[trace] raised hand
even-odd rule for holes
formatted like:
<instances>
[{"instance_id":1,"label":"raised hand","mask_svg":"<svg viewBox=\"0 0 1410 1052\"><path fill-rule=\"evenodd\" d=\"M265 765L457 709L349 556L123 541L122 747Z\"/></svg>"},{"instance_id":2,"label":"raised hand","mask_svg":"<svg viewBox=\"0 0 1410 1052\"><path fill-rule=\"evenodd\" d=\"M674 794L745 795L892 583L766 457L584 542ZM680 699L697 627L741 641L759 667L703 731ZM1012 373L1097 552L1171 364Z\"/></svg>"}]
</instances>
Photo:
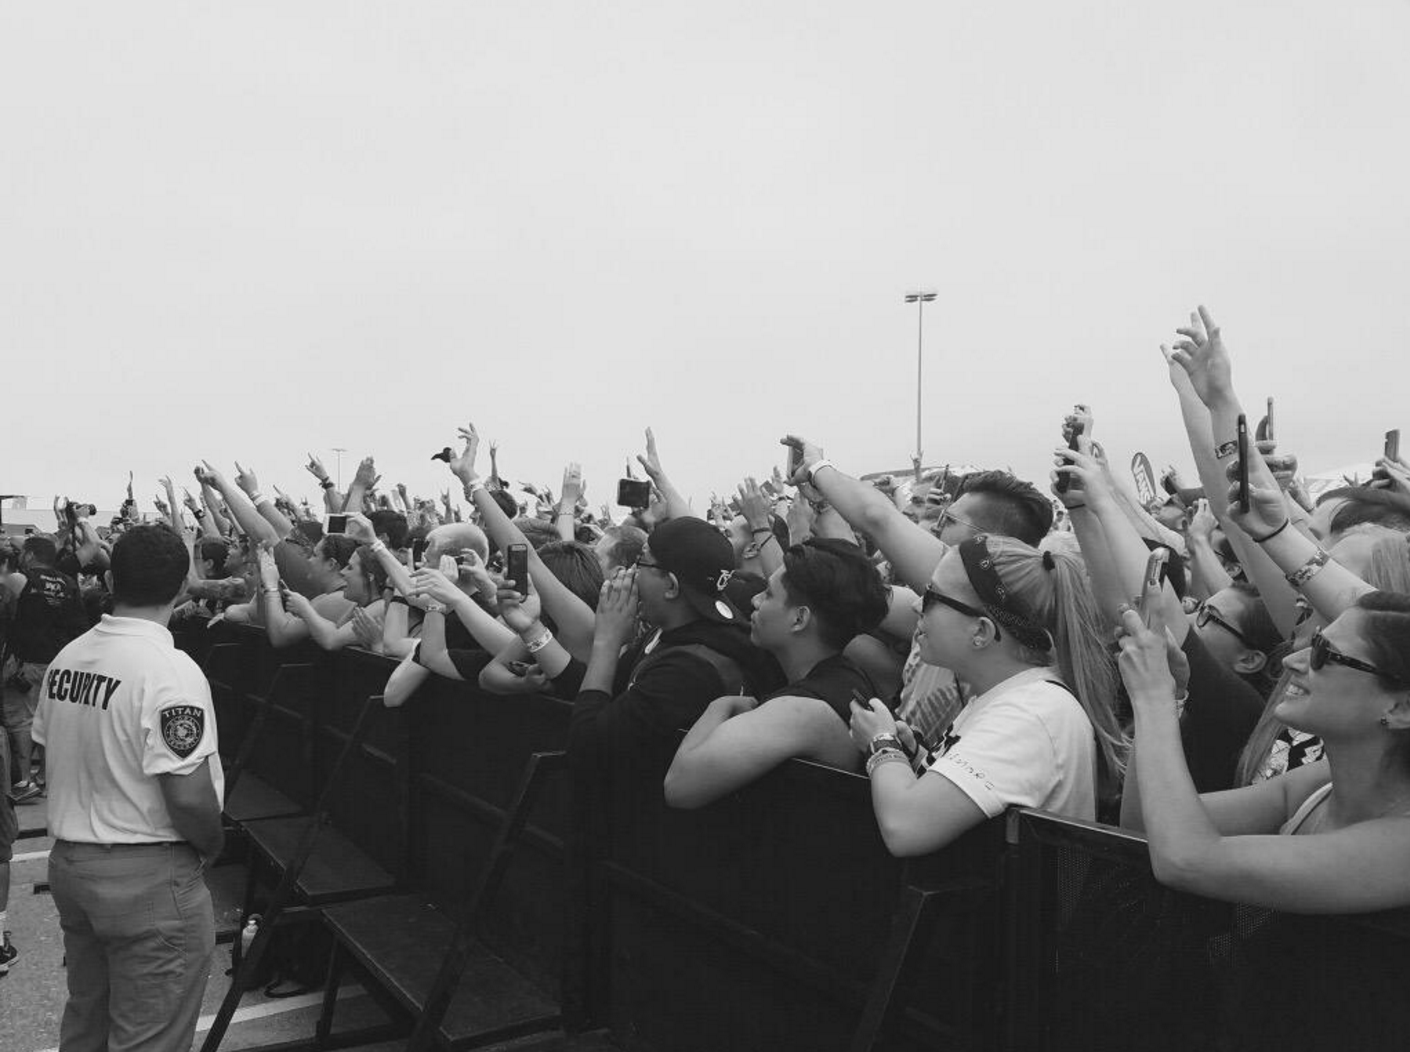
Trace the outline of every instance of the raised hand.
<instances>
[{"instance_id":1,"label":"raised hand","mask_svg":"<svg viewBox=\"0 0 1410 1052\"><path fill-rule=\"evenodd\" d=\"M769 503L762 493L758 484L754 478L748 477L738 485L738 494L741 511L751 530L760 530L770 527L772 520L772 511Z\"/></svg>"},{"instance_id":2,"label":"raised hand","mask_svg":"<svg viewBox=\"0 0 1410 1052\"><path fill-rule=\"evenodd\" d=\"M257 548L257 558L262 589L278 589L280 585L280 574L270 545L263 543Z\"/></svg>"},{"instance_id":3,"label":"raised hand","mask_svg":"<svg viewBox=\"0 0 1410 1052\"><path fill-rule=\"evenodd\" d=\"M236 483L246 494L252 498L259 492L259 485L254 472L241 466L237 461L235 465L237 470Z\"/></svg>"},{"instance_id":4,"label":"raised hand","mask_svg":"<svg viewBox=\"0 0 1410 1052\"><path fill-rule=\"evenodd\" d=\"M581 464L577 462L570 462L565 469L563 478L561 495L559 506L571 509L576 507L584 491Z\"/></svg>"},{"instance_id":5,"label":"raised hand","mask_svg":"<svg viewBox=\"0 0 1410 1052\"><path fill-rule=\"evenodd\" d=\"M511 588L506 587L498 590L497 595L500 615L505 624L517 633L528 632L540 620L541 606L539 596L531 590L529 594L525 595Z\"/></svg>"},{"instance_id":6,"label":"raised hand","mask_svg":"<svg viewBox=\"0 0 1410 1052\"><path fill-rule=\"evenodd\" d=\"M467 486L478 478L475 468L480 439L472 421L464 427L458 429L458 435L464 442L464 447L459 455L452 458L448 463L451 472Z\"/></svg>"},{"instance_id":7,"label":"raised hand","mask_svg":"<svg viewBox=\"0 0 1410 1052\"><path fill-rule=\"evenodd\" d=\"M329 481L329 476L325 468L320 459L310 452L308 455L309 460L305 467L321 484L325 482Z\"/></svg>"},{"instance_id":8,"label":"raised hand","mask_svg":"<svg viewBox=\"0 0 1410 1052\"><path fill-rule=\"evenodd\" d=\"M197 477L204 483L223 491L227 484L223 473L208 461L203 460L204 470L204 478L202 477L200 468L197 469Z\"/></svg>"},{"instance_id":9,"label":"raised hand","mask_svg":"<svg viewBox=\"0 0 1410 1052\"><path fill-rule=\"evenodd\" d=\"M379 650L382 645L382 639L384 619L383 614L369 614L365 608L359 607L354 609L352 616L352 622L357 640L366 649Z\"/></svg>"},{"instance_id":10,"label":"raised hand","mask_svg":"<svg viewBox=\"0 0 1410 1052\"><path fill-rule=\"evenodd\" d=\"M164 516L169 516L169 507L160 495L155 495L153 499L158 512Z\"/></svg>"},{"instance_id":11,"label":"raised hand","mask_svg":"<svg viewBox=\"0 0 1410 1052\"><path fill-rule=\"evenodd\" d=\"M644 430L647 450L644 456L639 454L636 459L641 465L647 475L655 485L660 486L666 476L662 465L653 431L649 427ZM626 466L630 477L631 465L630 460Z\"/></svg>"},{"instance_id":12,"label":"raised hand","mask_svg":"<svg viewBox=\"0 0 1410 1052\"><path fill-rule=\"evenodd\" d=\"M1111 485L1107 470L1092 454L1092 442L1084 435L1078 438L1079 450L1071 450L1065 446L1054 449L1056 468L1052 476L1054 483L1053 492L1066 507L1071 508L1090 503L1098 503L1111 496ZM1056 478L1066 474L1072 481L1065 490L1059 491L1056 485Z\"/></svg>"},{"instance_id":13,"label":"raised hand","mask_svg":"<svg viewBox=\"0 0 1410 1052\"><path fill-rule=\"evenodd\" d=\"M1228 512L1231 520L1253 540L1265 539L1283 528L1288 522L1287 508L1280 491L1257 486L1250 480L1249 491L1249 512L1242 512L1239 507L1238 462L1236 457L1229 463L1226 473L1231 481L1228 493Z\"/></svg>"},{"instance_id":14,"label":"raised hand","mask_svg":"<svg viewBox=\"0 0 1410 1052\"><path fill-rule=\"evenodd\" d=\"M1207 499L1201 498L1196 501L1187 529L1187 534L1192 538L1198 538L1208 543L1212 536L1214 529L1218 527L1218 521L1211 509Z\"/></svg>"},{"instance_id":15,"label":"raised hand","mask_svg":"<svg viewBox=\"0 0 1410 1052\"><path fill-rule=\"evenodd\" d=\"M345 529L346 535L361 544L373 544L377 539L375 530L369 518L359 513L348 514Z\"/></svg>"},{"instance_id":16,"label":"raised hand","mask_svg":"<svg viewBox=\"0 0 1410 1052\"><path fill-rule=\"evenodd\" d=\"M382 476L376 472L374 456L369 456L362 459L359 464L354 479L354 486L360 485L366 490L373 489Z\"/></svg>"},{"instance_id":17,"label":"raised hand","mask_svg":"<svg viewBox=\"0 0 1410 1052\"><path fill-rule=\"evenodd\" d=\"M182 502L186 508L194 514L200 510L200 506L196 500L187 489L183 488L183 495Z\"/></svg>"},{"instance_id":18,"label":"raised hand","mask_svg":"<svg viewBox=\"0 0 1410 1052\"><path fill-rule=\"evenodd\" d=\"M802 485L808 482L810 470L813 464L822 459L824 454L822 448L802 437L789 434L780 440L781 444L800 451L800 466L786 481L795 485Z\"/></svg>"},{"instance_id":19,"label":"raised hand","mask_svg":"<svg viewBox=\"0 0 1410 1052\"><path fill-rule=\"evenodd\" d=\"M1191 315L1190 325L1176 330L1184 338L1176 343L1176 349L1170 352L1168 357L1178 363L1185 371L1194 390L1207 407L1232 393L1231 360L1223 344L1219 328L1205 307L1200 306L1197 313Z\"/></svg>"},{"instance_id":20,"label":"raised hand","mask_svg":"<svg viewBox=\"0 0 1410 1052\"><path fill-rule=\"evenodd\" d=\"M786 519L791 544L798 544L812 536L816 522L817 514L810 502L800 496L798 499L793 500L787 512Z\"/></svg>"},{"instance_id":21,"label":"raised hand","mask_svg":"<svg viewBox=\"0 0 1410 1052\"><path fill-rule=\"evenodd\" d=\"M436 568L423 567L412 573L413 595L426 596L444 604L451 604L460 598L462 594L446 575Z\"/></svg>"}]
</instances>

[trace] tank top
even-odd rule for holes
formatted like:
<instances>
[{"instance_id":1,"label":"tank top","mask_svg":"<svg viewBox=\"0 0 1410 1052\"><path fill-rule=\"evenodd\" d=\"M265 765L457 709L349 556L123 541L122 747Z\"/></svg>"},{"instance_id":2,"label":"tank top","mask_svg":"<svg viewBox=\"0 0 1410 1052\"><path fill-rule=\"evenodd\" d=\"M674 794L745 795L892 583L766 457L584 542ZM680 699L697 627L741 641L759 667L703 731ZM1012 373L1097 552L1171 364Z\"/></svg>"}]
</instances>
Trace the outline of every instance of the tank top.
<instances>
[{"instance_id":1,"label":"tank top","mask_svg":"<svg viewBox=\"0 0 1410 1052\"><path fill-rule=\"evenodd\" d=\"M16 603L14 621L10 630L8 644L10 652L21 662L47 663L86 627L76 584L73 579L53 568L41 567L24 571L26 585Z\"/></svg>"},{"instance_id":2,"label":"tank top","mask_svg":"<svg viewBox=\"0 0 1410 1052\"><path fill-rule=\"evenodd\" d=\"M1297 835L1306 821L1312 814L1325 800L1329 795L1333 785L1330 781L1309 795L1298 808L1293 815L1279 830L1279 835Z\"/></svg>"}]
</instances>

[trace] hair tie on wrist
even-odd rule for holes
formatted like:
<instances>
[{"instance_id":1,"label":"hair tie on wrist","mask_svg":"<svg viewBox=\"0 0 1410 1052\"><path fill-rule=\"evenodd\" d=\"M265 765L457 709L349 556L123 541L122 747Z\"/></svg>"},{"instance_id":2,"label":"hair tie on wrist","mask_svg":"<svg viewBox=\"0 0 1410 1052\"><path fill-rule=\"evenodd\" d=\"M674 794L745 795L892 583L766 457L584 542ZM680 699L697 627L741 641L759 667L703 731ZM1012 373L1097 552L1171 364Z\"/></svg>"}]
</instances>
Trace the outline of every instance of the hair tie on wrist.
<instances>
[{"instance_id":1,"label":"hair tie on wrist","mask_svg":"<svg viewBox=\"0 0 1410 1052\"><path fill-rule=\"evenodd\" d=\"M1275 530L1261 537L1249 536L1256 544L1263 544L1281 534L1290 525L1291 521L1290 516Z\"/></svg>"}]
</instances>

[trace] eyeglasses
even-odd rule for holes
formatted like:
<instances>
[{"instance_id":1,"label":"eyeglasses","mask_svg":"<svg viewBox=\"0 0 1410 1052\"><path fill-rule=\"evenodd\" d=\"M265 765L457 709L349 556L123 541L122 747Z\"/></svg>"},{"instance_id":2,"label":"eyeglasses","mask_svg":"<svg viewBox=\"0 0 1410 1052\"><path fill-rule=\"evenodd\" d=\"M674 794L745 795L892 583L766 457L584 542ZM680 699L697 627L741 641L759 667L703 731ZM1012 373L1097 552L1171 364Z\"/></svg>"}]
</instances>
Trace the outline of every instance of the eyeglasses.
<instances>
[{"instance_id":1,"label":"eyeglasses","mask_svg":"<svg viewBox=\"0 0 1410 1052\"><path fill-rule=\"evenodd\" d=\"M1202 628L1212 622L1232 634L1246 647L1252 650L1261 650L1252 644L1242 632L1222 616L1219 611L1206 602L1199 605L1196 612L1196 626Z\"/></svg>"},{"instance_id":2,"label":"eyeglasses","mask_svg":"<svg viewBox=\"0 0 1410 1052\"><path fill-rule=\"evenodd\" d=\"M933 534L938 535L945 529L946 525L952 522L966 527L976 534L984 532L981 527L965 519L954 514L951 509L947 506L936 520L932 529Z\"/></svg>"},{"instance_id":3,"label":"eyeglasses","mask_svg":"<svg viewBox=\"0 0 1410 1052\"><path fill-rule=\"evenodd\" d=\"M1343 654L1332 647L1319 629L1313 636L1310 643L1311 652L1309 667L1313 670L1319 670L1329 663L1338 664L1356 670L1379 676L1399 682L1401 678L1385 672L1368 663Z\"/></svg>"},{"instance_id":4,"label":"eyeglasses","mask_svg":"<svg viewBox=\"0 0 1410 1052\"><path fill-rule=\"evenodd\" d=\"M996 641L1002 638L997 624L991 616L984 611L941 593L933 585L927 587L922 597L922 614L926 613L936 604L943 605L972 618L983 618L989 620L994 626Z\"/></svg>"}]
</instances>

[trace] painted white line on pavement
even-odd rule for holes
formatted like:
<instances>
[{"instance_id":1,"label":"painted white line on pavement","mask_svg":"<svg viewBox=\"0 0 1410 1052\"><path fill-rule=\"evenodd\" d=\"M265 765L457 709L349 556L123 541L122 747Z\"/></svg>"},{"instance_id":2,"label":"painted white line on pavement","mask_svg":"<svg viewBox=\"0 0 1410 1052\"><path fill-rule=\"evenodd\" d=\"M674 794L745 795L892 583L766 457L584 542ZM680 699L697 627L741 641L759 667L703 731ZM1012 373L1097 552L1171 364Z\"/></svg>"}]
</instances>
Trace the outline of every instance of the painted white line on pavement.
<instances>
[{"instance_id":1,"label":"painted white line on pavement","mask_svg":"<svg viewBox=\"0 0 1410 1052\"><path fill-rule=\"evenodd\" d=\"M243 1022L309 1007L321 1005L323 998L322 991L283 999L272 1000L236 1010L231 1019L231 1026ZM339 1001L353 997L362 996L364 992L359 985L343 985L336 996ZM209 1030L216 1017L215 1013L199 1017L195 1032L199 1034ZM42 1049L38 1052L58 1052L58 1048Z\"/></svg>"},{"instance_id":2,"label":"painted white line on pavement","mask_svg":"<svg viewBox=\"0 0 1410 1052\"><path fill-rule=\"evenodd\" d=\"M48 849L43 851L30 852L13 855L11 861L15 863L39 860L49 858L50 852Z\"/></svg>"}]
</instances>

